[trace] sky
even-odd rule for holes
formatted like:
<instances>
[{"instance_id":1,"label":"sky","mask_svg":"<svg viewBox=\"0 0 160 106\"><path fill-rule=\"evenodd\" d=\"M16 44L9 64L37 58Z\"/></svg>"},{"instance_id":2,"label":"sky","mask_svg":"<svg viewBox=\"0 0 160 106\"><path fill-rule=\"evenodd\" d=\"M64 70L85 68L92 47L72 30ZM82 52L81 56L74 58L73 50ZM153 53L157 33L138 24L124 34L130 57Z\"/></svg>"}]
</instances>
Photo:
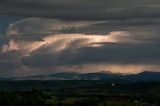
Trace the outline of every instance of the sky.
<instances>
[{"instance_id":1,"label":"sky","mask_svg":"<svg viewBox=\"0 0 160 106\"><path fill-rule=\"evenodd\" d=\"M105 71L109 71L115 73L138 73L144 71L160 71L160 19L160 0L1 0L0 3L0 77L15 77L35 75L58 72L79 72L83 73Z\"/></svg>"}]
</instances>

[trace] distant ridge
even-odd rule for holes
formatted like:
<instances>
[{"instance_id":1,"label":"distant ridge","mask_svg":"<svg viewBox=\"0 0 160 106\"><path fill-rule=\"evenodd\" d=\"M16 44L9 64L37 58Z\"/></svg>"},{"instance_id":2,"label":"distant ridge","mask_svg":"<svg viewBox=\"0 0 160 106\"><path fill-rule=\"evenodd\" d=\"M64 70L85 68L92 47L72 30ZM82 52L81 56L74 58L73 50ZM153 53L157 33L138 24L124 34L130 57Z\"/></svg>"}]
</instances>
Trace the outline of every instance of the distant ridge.
<instances>
[{"instance_id":1,"label":"distant ridge","mask_svg":"<svg viewBox=\"0 0 160 106\"><path fill-rule=\"evenodd\" d=\"M160 80L160 72L153 72L149 71L145 71L137 74L134 74L126 76L128 79L133 80L143 80L141 81L146 80Z\"/></svg>"},{"instance_id":2,"label":"distant ridge","mask_svg":"<svg viewBox=\"0 0 160 106\"><path fill-rule=\"evenodd\" d=\"M160 72L156 72L146 71L140 73L134 74L130 74L114 73L106 71L99 71L101 72L87 73L70 72L61 72L48 74L42 75L29 76L25 77L5 78L0 78L0 80L119 80L136 81L160 81Z\"/></svg>"}]
</instances>

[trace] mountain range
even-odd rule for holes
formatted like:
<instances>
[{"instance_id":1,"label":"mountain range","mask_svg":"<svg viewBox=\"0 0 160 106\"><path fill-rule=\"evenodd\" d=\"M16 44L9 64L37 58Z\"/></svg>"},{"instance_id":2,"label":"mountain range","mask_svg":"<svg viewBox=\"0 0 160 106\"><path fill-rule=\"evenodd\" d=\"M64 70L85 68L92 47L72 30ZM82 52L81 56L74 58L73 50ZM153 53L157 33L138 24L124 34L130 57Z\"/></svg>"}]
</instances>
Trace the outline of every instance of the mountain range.
<instances>
[{"instance_id":1,"label":"mountain range","mask_svg":"<svg viewBox=\"0 0 160 106\"><path fill-rule=\"evenodd\" d=\"M23 77L6 78L0 78L0 80L119 80L136 81L160 81L160 72L155 72L145 71L140 73L134 74L125 74L119 73L103 72L87 73L68 72L64 72L54 73L42 75L38 75Z\"/></svg>"}]
</instances>

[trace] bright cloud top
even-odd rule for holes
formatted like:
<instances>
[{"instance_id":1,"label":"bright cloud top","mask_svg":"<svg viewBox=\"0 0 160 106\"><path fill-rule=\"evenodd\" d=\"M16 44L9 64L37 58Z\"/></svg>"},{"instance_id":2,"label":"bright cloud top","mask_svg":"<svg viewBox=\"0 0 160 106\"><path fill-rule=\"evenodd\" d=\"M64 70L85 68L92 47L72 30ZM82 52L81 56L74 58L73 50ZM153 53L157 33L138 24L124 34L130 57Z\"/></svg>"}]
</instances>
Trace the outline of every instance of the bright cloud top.
<instances>
[{"instance_id":1,"label":"bright cloud top","mask_svg":"<svg viewBox=\"0 0 160 106\"><path fill-rule=\"evenodd\" d=\"M5 52L13 50L19 50L23 52L24 50L26 53L30 53L42 47L52 45L52 47L51 49L53 53L55 52L59 52L70 47L74 48L85 47L100 47L104 45L100 43L112 43L127 42L127 38L129 41L129 36L130 36L129 32L125 31L114 31L116 32L112 32L107 35L94 35L76 34L64 34L52 35L48 35L48 36L43 38L42 41L29 41L31 42L19 41L17 39L17 43L16 44L15 40L10 40L8 44L3 46L2 48L2 52Z\"/></svg>"}]
</instances>

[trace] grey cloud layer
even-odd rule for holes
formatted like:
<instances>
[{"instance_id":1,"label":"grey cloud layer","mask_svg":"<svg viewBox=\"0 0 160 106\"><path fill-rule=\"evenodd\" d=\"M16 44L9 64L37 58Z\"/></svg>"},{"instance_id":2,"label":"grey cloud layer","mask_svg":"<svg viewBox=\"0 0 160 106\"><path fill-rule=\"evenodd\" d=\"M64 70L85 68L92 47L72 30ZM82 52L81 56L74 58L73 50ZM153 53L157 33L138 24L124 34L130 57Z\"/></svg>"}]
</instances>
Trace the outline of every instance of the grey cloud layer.
<instances>
[{"instance_id":1,"label":"grey cloud layer","mask_svg":"<svg viewBox=\"0 0 160 106\"><path fill-rule=\"evenodd\" d=\"M46 34L60 33L65 30L67 32L65 33L70 32L71 29L78 29L82 27L89 26L93 24L99 23L103 23L100 21L71 21L64 21L56 19L52 19L36 18L26 18L28 19L21 20L13 24L10 24L9 29L8 27L7 34L10 35L23 35L27 34L29 35L34 34L38 34L38 36L41 34L45 35Z\"/></svg>"},{"instance_id":2,"label":"grey cloud layer","mask_svg":"<svg viewBox=\"0 0 160 106\"><path fill-rule=\"evenodd\" d=\"M65 50L59 54L53 54L46 52L42 52L42 51L47 48L43 48L41 52L41 50L38 50L34 53L29 56L25 57L22 58L22 62L26 65L36 67L50 67L60 65L75 65L92 64L96 64L100 63L107 64L121 64L125 65L130 64L152 64L152 65L156 64L160 64L160 50L158 49L160 44L152 44L136 45L116 44L113 43L113 44L106 43L103 47L98 48L90 47L86 47L78 49L79 52L78 53L74 53L73 51L69 49Z\"/></svg>"},{"instance_id":3,"label":"grey cloud layer","mask_svg":"<svg viewBox=\"0 0 160 106\"><path fill-rule=\"evenodd\" d=\"M5 15L3 14L10 15L18 15L27 16L40 17L44 17L57 18L67 20L100 20L115 19L119 20L120 19L144 18L159 18L160 16L159 11L160 13L160 1L158 0L140 0L136 1L130 0L100 0L102 1L96 0L44 0L13 0L1 0L0 3L0 14Z\"/></svg>"}]
</instances>

